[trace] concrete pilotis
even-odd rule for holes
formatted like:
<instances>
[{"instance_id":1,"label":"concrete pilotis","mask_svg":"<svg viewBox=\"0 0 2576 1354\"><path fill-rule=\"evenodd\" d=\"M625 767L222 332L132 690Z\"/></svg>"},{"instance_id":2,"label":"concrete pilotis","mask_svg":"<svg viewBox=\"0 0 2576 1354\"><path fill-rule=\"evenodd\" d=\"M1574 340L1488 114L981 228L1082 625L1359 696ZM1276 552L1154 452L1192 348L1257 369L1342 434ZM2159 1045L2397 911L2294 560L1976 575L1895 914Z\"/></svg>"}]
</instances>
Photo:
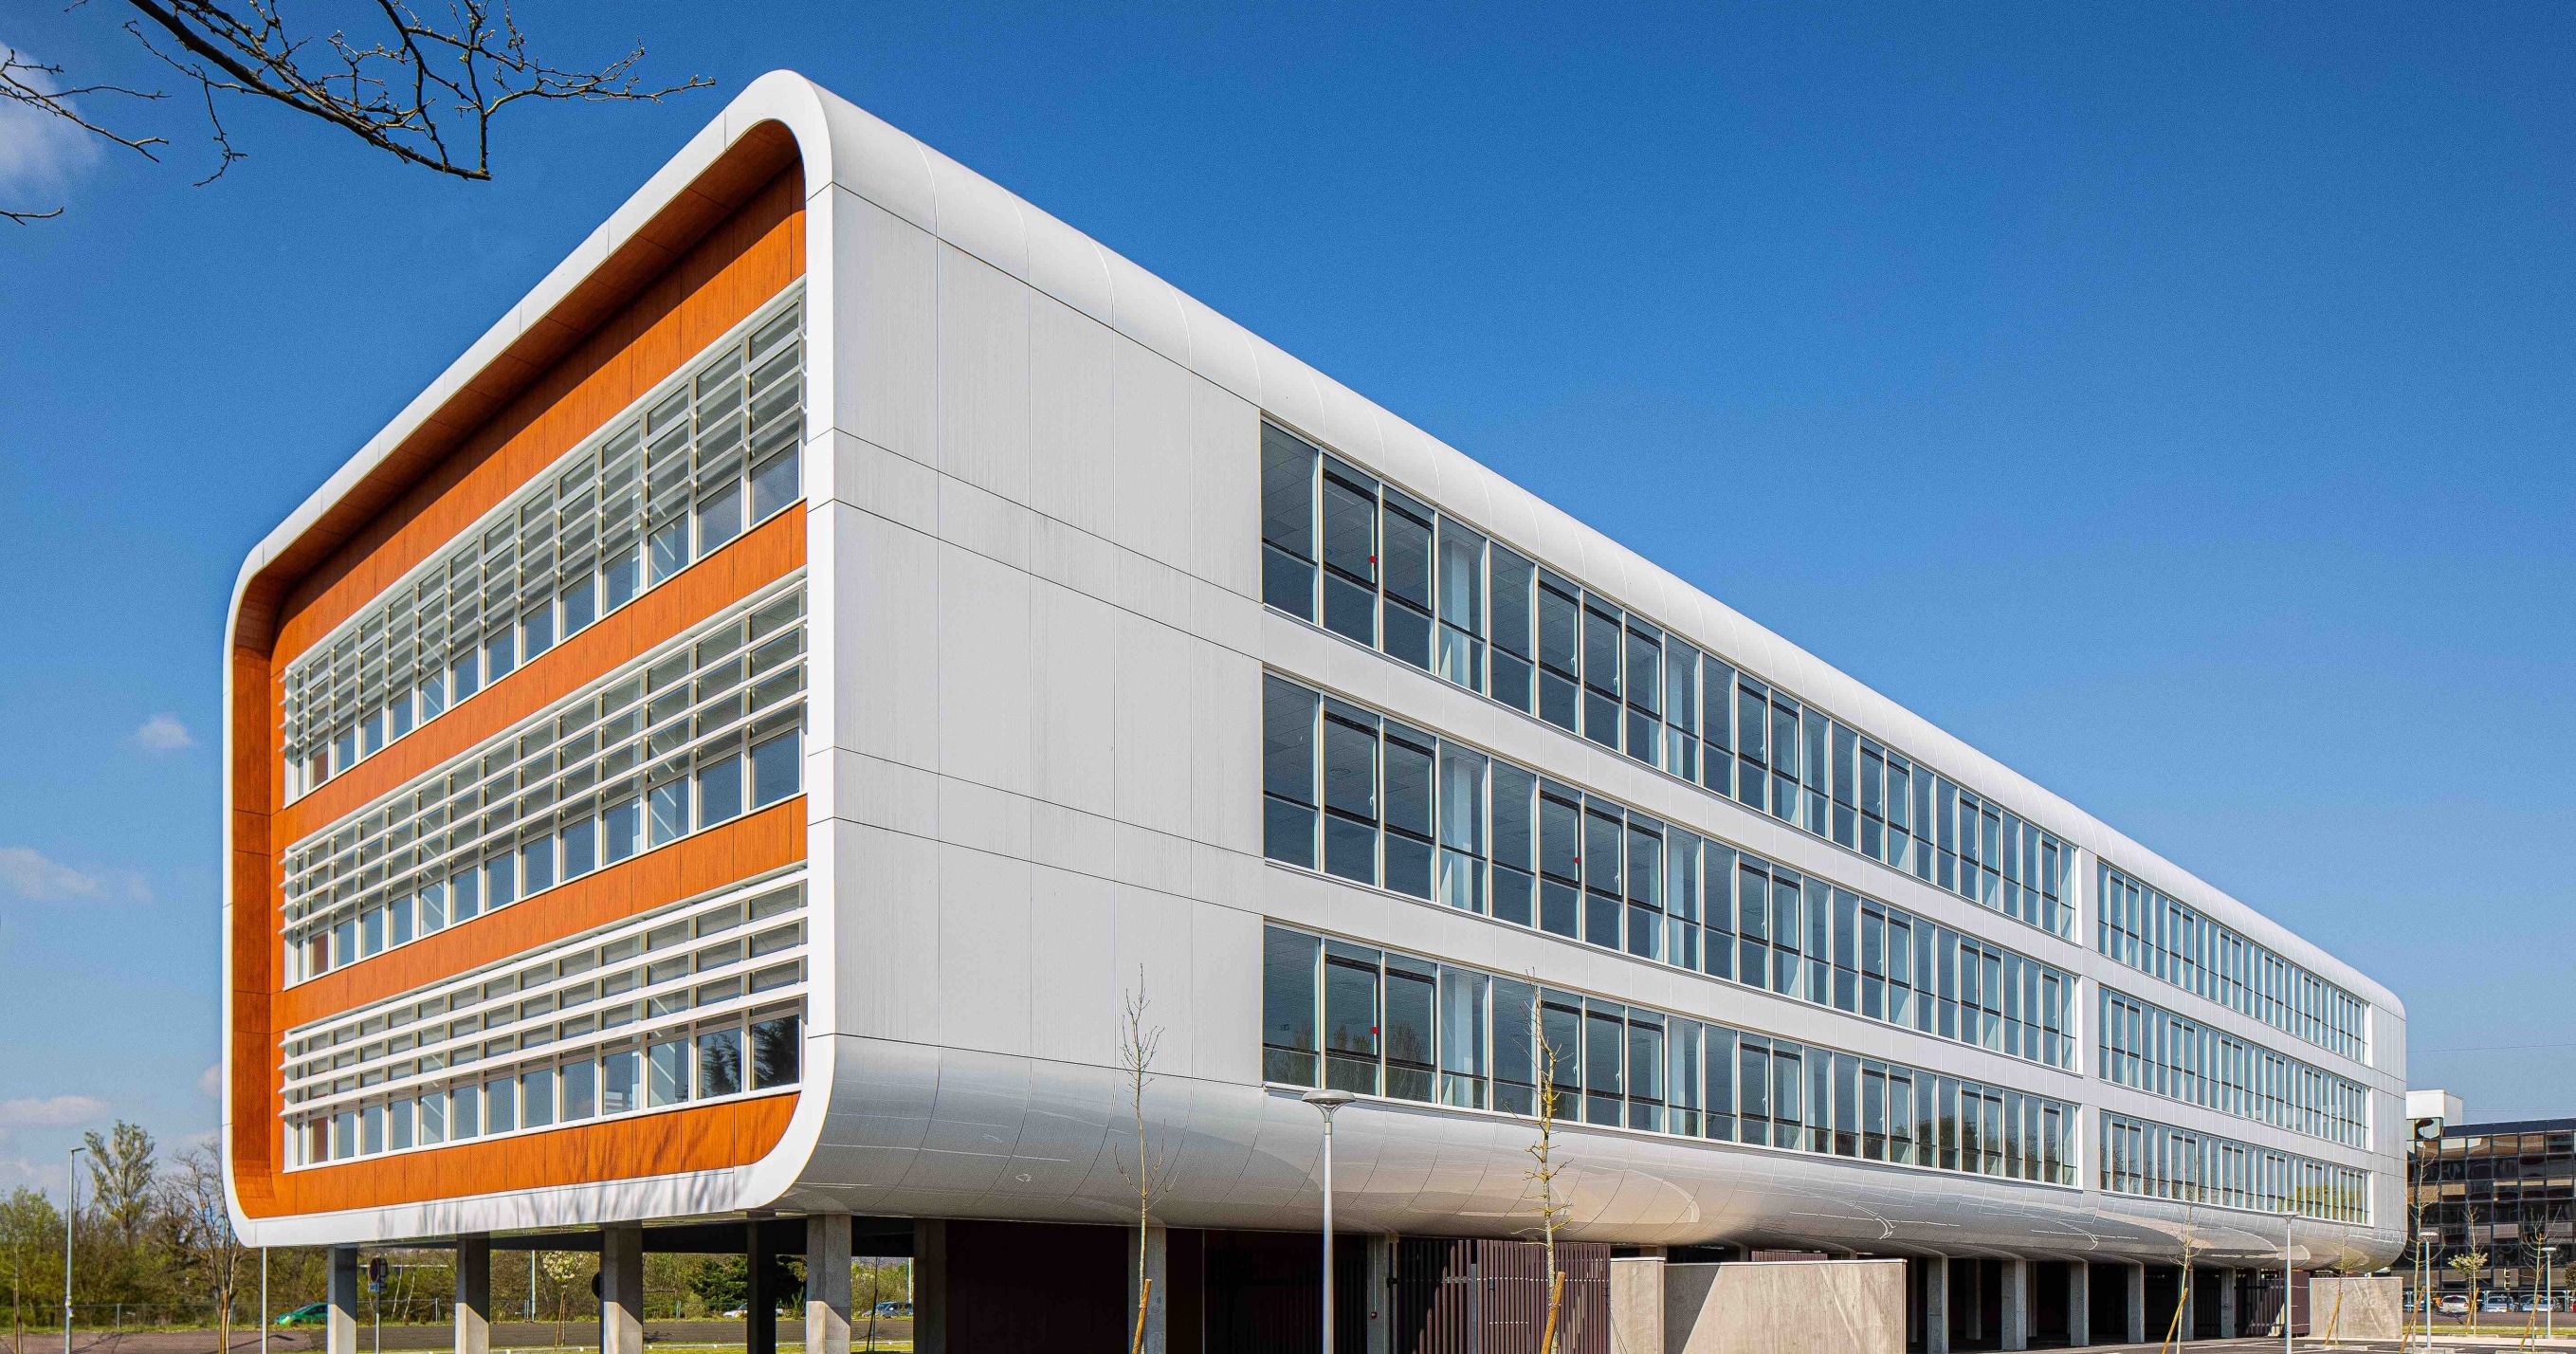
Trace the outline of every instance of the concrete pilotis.
<instances>
[{"instance_id":1,"label":"concrete pilotis","mask_svg":"<svg viewBox=\"0 0 2576 1354\"><path fill-rule=\"evenodd\" d=\"M938 1219L917 1219L914 1224L914 1354L949 1354L948 1267L945 1221Z\"/></svg>"},{"instance_id":2,"label":"concrete pilotis","mask_svg":"<svg viewBox=\"0 0 2576 1354\"><path fill-rule=\"evenodd\" d=\"M1920 1257L1916 1262L1922 1269L1923 1311L1922 1354L1949 1354L1949 1303L1950 1287L1949 1262L1945 1256Z\"/></svg>"},{"instance_id":3,"label":"concrete pilotis","mask_svg":"<svg viewBox=\"0 0 2576 1354\"><path fill-rule=\"evenodd\" d=\"M2238 1315L2237 1272L2230 1269L2218 1271L2220 1338L2232 1339L2238 1336Z\"/></svg>"},{"instance_id":4,"label":"concrete pilotis","mask_svg":"<svg viewBox=\"0 0 2576 1354\"><path fill-rule=\"evenodd\" d=\"M2075 1261L2068 1264L2067 1310L2068 1344L2074 1347L2088 1346L2090 1342L2091 1265L2087 1262Z\"/></svg>"},{"instance_id":5,"label":"concrete pilotis","mask_svg":"<svg viewBox=\"0 0 2576 1354\"><path fill-rule=\"evenodd\" d=\"M847 1214L828 1213L809 1215L807 1222L805 1354L849 1354L853 1316L851 1284L851 1220Z\"/></svg>"},{"instance_id":6,"label":"concrete pilotis","mask_svg":"<svg viewBox=\"0 0 2576 1354\"><path fill-rule=\"evenodd\" d=\"M328 1295L328 1310L326 1322L326 1354L357 1354L357 1332L358 1252L355 1246L332 1247L329 1254Z\"/></svg>"},{"instance_id":7,"label":"concrete pilotis","mask_svg":"<svg viewBox=\"0 0 2576 1354\"><path fill-rule=\"evenodd\" d=\"M776 1305L779 1295L773 1287L769 1252L763 1243L761 1219L755 1218L747 1221L745 1249L747 1272L745 1291L745 1354L777 1354L776 1327Z\"/></svg>"},{"instance_id":8,"label":"concrete pilotis","mask_svg":"<svg viewBox=\"0 0 2576 1354\"><path fill-rule=\"evenodd\" d=\"M2000 1277L2000 1348L2005 1351L2023 1351L2028 1349L2029 1327L2029 1260L2013 1257L1999 1261Z\"/></svg>"},{"instance_id":9,"label":"concrete pilotis","mask_svg":"<svg viewBox=\"0 0 2576 1354\"><path fill-rule=\"evenodd\" d=\"M2143 1262L2131 1262L2127 1267L2125 1301L2127 1311L2124 1338L2127 1343L2137 1344L2146 1342L2145 1288L2146 1268Z\"/></svg>"},{"instance_id":10,"label":"concrete pilotis","mask_svg":"<svg viewBox=\"0 0 2576 1354\"><path fill-rule=\"evenodd\" d=\"M644 1273L642 1224L629 1222L602 1228L599 1271L600 1354L643 1354Z\"/></svg>"},{"instance_id":11,"label":"concrete pilotis","mask_svg":"<svg viewBox=\"0 0 2576 1354\"><path fill-rule=\"evenodd\" d=\"M489 1354L491 1318L490 1297L490 1238L486 1234L458 1236L455 1253L454 1354Z\"/></svg>"},{"instance_id":12,"label":"concrete pilotis","mask_svg":"<svg viewBox=\"0 0 2576 1354\"><path fill-rule=\"evenodd\" d=\"M1163 1354L1167 1346L1168 1276L1168 1232L1162 1225L1151 1225L1145 1230L1143 1277L1151 1280L1151 1289L1144 1296L1145 1307L1141 1354ZM1127 1231L1126 1301L1122 1316L1121 1332L1133 1341L1140 1297L1136 1231Z\"/></svg>"}]
</instances>

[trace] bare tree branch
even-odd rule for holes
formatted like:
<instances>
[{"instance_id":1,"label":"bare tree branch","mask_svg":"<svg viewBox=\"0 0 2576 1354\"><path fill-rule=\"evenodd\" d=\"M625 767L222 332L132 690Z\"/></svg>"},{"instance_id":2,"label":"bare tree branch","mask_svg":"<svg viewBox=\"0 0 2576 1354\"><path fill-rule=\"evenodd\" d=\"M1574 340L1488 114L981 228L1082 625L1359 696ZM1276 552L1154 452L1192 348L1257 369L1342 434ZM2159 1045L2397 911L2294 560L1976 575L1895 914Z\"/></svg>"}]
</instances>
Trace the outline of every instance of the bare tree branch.
<instances>
[{"instance_id":1,"label":"bare tree branch","mask_svg":"<svg viewBox=\"0 0 2576 1354\"><path fill-rule=\"evenodd\" d=\"M534 54L504 0L454 0L428 17L401 0L370 0L373 32L307 31L294 22L293 0L123 0L137 17L122 25L150 55L199 87L218 159L208 183L246 154L236 147L219 114L218 93L267 100L334 126L407 164L477 182L492 178L492 124L504 108L524 100L563 102L657 102L667 96L714 85L702 75L664 86L644 86L636 69L645 52L640 42L615 61L588 70L557 66ZM157 160L150 147L168 144L164 137L123 134L87 117L69 101L83 95L116 95L156 100L166 94L107 84L61 86L61 70L21 57L13 48L0 68L0 95ZM21 222L58 216L56 211L0 212Z\"/></svg>"},{"instance_id":2,"label":"bare tree branch","mask_svg":"<svg viewBox=\"0 0 2576 1354\"><path fill-rule=\"evenodd\" d=\"M165 97L158 92L137 90L105 83L68 86L59 84L63 68L30 59L14 47L0 49L0 102L12 103L58 119L156 161L152 146L167 144L163 137L132 137L111 130L76 109L71 100L100 94L151 100ZM48 211L0 208L0 216L22 224L61 216L64 209L57 207Z\"/></svg>"},{"instance_id":3,"label":"bare tree branch","mask_svg":"<svg viewBox=\"0 0 2576 1354\"><path fill-rule=\"evenodd\" d=\"M532 55L506 4L495 7L490 0L454 0L442 27L395 0L375 0L387 34L366 42L337 29L319 41L291 33L283 0L127 0L143 19L127 27L155 55L208 90L266 98L335 125L410 164L471 180L490 178L490 126L501 109L523 99L584 102L644 101L713 84L704 76L657 88L641 88L635 68L644 53L640 43L623 57L593 71L556 67ZM155 37L177 45L170 52Z\"/></svg>"}]
</instances>

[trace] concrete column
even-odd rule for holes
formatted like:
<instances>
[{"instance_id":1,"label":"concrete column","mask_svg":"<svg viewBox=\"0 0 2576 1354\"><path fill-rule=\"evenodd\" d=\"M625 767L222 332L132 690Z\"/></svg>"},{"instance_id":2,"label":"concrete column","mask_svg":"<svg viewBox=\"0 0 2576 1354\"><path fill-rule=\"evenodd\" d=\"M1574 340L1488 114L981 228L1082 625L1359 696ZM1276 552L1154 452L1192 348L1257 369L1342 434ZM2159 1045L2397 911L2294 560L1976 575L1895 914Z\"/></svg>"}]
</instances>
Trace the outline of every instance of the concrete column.
<instances>
[{"instance_id":1,"label":"concrete column","mask_svg":"<svg viewBox=\"0 0 2576 1354\"><path fill-rule=\"evenodd\" d=\"M1666 1259L1663 1247L1647 1247L1642 1255L1613 1258L1610 1263L1610 1307L1612 1330L1611 1348L1624 1354L1659 1354L1667 1348Z\"/></svg>"},{"instance_id":2,"label":"concrete column","mask_svg":"<svg viewBox=\"0 0 2576 1354\"><path fill-rule=\"evenodd\" d=\"M2197 1314L2196 1285L2191 1267L2183 1266L2180 1270L2181 1313L2177 1323L2169 1314L2166 1321L2174 1322L2175 1340L2177 1345L2191 1341L2194 1337L2194 1330Z\"/></svg>"},{"instance_id":3,"label":"concrete column","mask_svg":"<svg viewBox=\"0 0 2576 1354\"><path fill-rule=\"evenodd\" d=\"M1923 1273L1923 1354L1949 1354L1949 1263L1946 1257L1932 1256L1916 1260Z\"/></svg>"},{"instance_id":4,"label":"concrete column","mask_svg":"<svg viewBox=\"0 0 2576 1354\"><path fill-rule=\"evenodd\" d=\"M1141 1295L1138 1262L1139 1235L1132 1229L1126 1232L1125 1302L1120 1320L1124 1343L1136 1343L1139 1303L1144 1303L1142 1341L1135 1347L1143 1354L1165 1354L1168 1337L1169 1241L1166 1227L1149 1224L1143 1235L1143 1278L1151 1281L1150 1290Z\"/></svg>"},{"instance_id":5,"label":"concrete column","mask_svg":"<svg viewBox=\"0 0 2576 1354\"><path fill-rule=\"evenodd\" d=\"M2005 1351L2024 1351L2028 1349L2030 1292L2029 1261L2018 1256L2000 1260L2000 1348Z\"/></svg>"},{"instance_id":6,"label":"concrete column","mask_svg":"<svg viewBox=\"0 0 2576 1354\"><path fill-rule=\"evenodd\" d=\"M804 1324L805 1354L849 1354L853 1315L851 1277L851 1221L848 1214L810 1214L807 1220L806 1297Z\"/></svg>"},{"instance_id":7,"label":"concrete column","mask_svg":"<svg viewBox=\"0 0 2576 1354\"><path fill-rule=\"evenodd\" d=\"M913 1354L949 1354L947 1240L944 1219L916 1220L914 1231L914 1305Z\"/></svg>"},{"instance_id":8,"label":"concrete column","mask_svg":"<svg viewBox=\"0 0 2576 1354\"><path fill-rule=\"evenodd\" d=\"M2231 1269L2219 1270L2219 1305L2220 1339L2234 1339L2239 1333L2238 1293L2237 1272Z\"/></svg>"},{"instance_id":9,"label":"concrete column","mask_svg":"<svg viewBox=\"0 0 2576 1354\"><path fill-rule=\"evenodd\" d=\"M771 1259L762 1235L762 1218L746 1218L745 1256L747 1264L745 1304L745 1354L777 1354L776 1305L779 1295L772 1286Z\"/></svg>"},{"instance_id":10,"label":"concrete column","mask_svg":"<svg viewBox=\"0 0 2576 1354\"><path fill-rule=\"evenodd\" d=\"M640 1222L608 1225L602 1229L598 1277L601 1354L644 1354L642 1323L644 1310L643 1230Z\"/></svg>"},{"instance_id":11,"label":"concrete column","mask_svg":"<svg viewBox=\"0 0 2576 1354\"><path fill-rule=\"evenodd\" d=\"M2088 1262L2077 1261L2068 1263L2067 1313L2069 1346L2084 1347L2090 1343L2090 1309L2091 1267Z\"/></svg>"},{"instance_id":12,"label":"concrete column","mask_svg":"<svg viewBox=\"0 0 2576 1354\"><path fill-rule=\"evenodd\" d=\"M490 1282L491 1248L489 1234L459 1235L455 1253L454 1354L489 1354L491 1317Z\"/></svg>"},{"instance_id":13,"label":"concrete column","mask_svg":"<svg viewBox=\"0 0 2576 1354\"><path fill-rule=\"evenodd\" d=\"M334 1246L329 1253L326 1332L326 1354L357 1354L358 1250L353 1246Z\"/></svg>"},{"instance_id":14,"label":"concrete column","mask_svg":"<svg viewBox=\"0 0 2576 1354\"><path fill-rule=\"evenodd\" d=\"M1367 1354L1394 1354L1392 1301L1396 1259L1396 1237L1391 1234L1373 1234L1366 1238L1365 1292L1352 1295L1352 1300L1364 1302L1367 1314L1366 1337Z\"/></svg>"},{"instance_id":15,"label":"concrete column","mask_svg":"<svg viewBox=\"0 0 2576 1354\"><path fill-rule=\"evenodd\" d=\"M2145 1303L2146 1265L2142 1262L2131 1262L2127 1267L2126 1306L2127 1310L2125 1339L2127 1343L2142 1344L2147 1341Z\"/></svg>"}]
</instances>

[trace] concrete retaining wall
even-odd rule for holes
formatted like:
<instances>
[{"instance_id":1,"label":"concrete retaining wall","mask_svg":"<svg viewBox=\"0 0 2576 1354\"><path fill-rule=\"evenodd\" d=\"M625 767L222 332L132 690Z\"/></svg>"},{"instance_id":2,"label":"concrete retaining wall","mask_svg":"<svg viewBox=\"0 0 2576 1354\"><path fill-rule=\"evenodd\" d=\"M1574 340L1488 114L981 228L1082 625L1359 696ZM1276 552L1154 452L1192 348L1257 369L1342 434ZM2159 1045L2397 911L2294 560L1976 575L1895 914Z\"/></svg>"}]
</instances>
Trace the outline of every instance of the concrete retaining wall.
<instances>
[{"instance_id":1,"label":"concrete retaining wall","mask_svg":"<svg viewBox=\"0 0 2576 1354\"><path fill-rule=\"evenodd\" d=\"M2310 1280L2309 1330L2314 1337L2341 1340L2389 1340L2403 1338L2402 1280L2396 1276L2338 1278L2320 1274Z\"/></svg>"},{"instance_id":2,"label":"concrete retaining wall","mask_svg":"<svg viewBox=\"0 0 2576 1354\"><path fill-rule=\"evenodd\" d=\"M1906 1338L1906 1268L1900 1259L1725 1264L1675 1264L1662 1266L1663 1315L1660 1347L1636 1342L1614 1350L1614 1354L1904 1354Z\"/></svg>"}]
</instances>

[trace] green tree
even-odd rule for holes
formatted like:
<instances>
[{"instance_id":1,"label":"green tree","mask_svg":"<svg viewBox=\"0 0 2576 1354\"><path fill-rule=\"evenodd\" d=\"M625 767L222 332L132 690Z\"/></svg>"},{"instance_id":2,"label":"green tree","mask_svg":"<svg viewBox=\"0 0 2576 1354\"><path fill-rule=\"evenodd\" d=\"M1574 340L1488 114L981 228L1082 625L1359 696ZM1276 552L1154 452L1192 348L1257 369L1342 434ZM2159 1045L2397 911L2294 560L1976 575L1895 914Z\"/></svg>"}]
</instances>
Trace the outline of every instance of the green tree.
<instances>
[{"instance_id":1,"label":"green tree","mask_svg":"<svg viewBox=\"0 0 2576 1354\"><path fill-rule=\"evenodd\" d=\"M157 1166L155 1158L156 1145L150 1133L138 1126L119 1119L106 1139L94 1130L85 1134L87 1162L92 1179L92 1204L117 1230L120 1239L129 1249L137 1244L143 1224L152 1210Z\"/></svg>"}]
</instances>

